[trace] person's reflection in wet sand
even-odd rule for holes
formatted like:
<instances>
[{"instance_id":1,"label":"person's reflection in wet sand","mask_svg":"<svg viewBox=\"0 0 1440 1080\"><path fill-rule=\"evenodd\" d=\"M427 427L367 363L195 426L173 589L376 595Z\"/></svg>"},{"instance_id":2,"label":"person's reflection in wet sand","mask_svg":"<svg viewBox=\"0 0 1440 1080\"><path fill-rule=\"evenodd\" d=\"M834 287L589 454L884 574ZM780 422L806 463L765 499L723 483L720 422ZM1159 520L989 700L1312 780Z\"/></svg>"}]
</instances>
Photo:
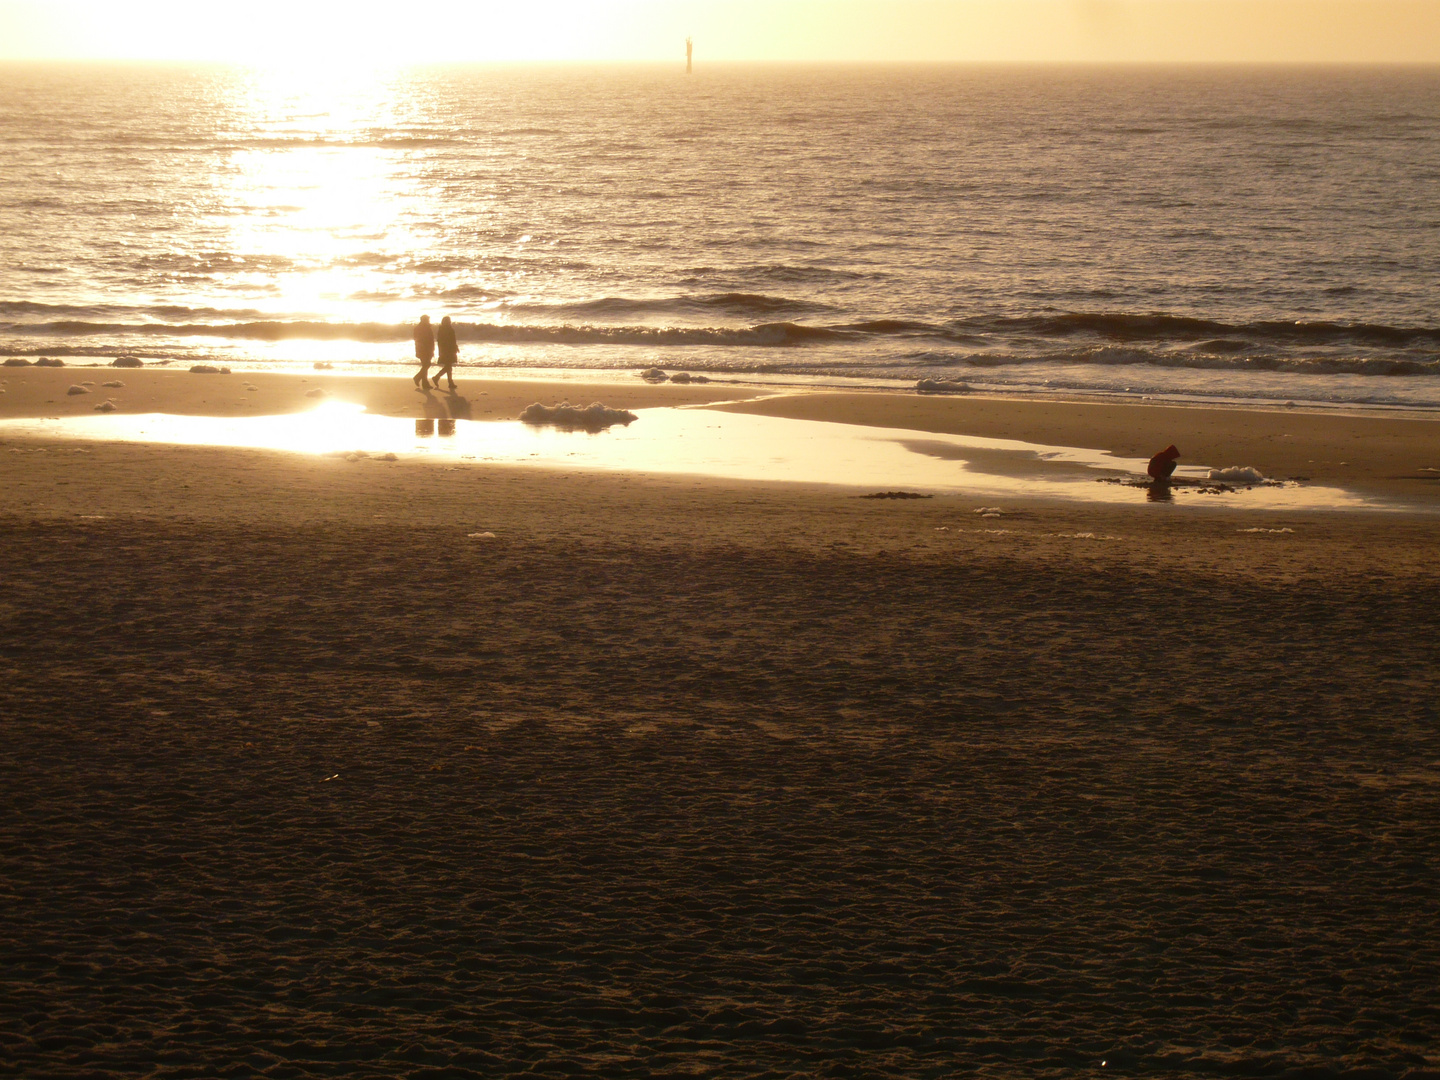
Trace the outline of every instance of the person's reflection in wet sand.
<instances>
[{"instance_id":1,"label":"person's reflection in wet sand","mask_svg":"<svg viewBox=\"0 0 1440 1080\"><path fill-rule=\"evenodd\" d=\"M1169 478L1153 480L1146 488L1148 502L1168 502L1173 501L1174 497Z\"/></svg>"},{"instance_id":2,"label":"person's reflection in wet sand","mask_svg":"<svg viewBox=\"0 0 1440 1080\"><path fill-rule=\"evenodd\" d=\"M415 419L415 433L417 437L430 437L435 434L436 420L432 418Z\"/></svg>"},{"instance_id":3,"label":"person's reflection in wet sand","mask_svg":"<svg viewBox=\"0 0 1440 1080\"><path fill-rule=\"evenodd\" d=\"M469 400L452 392L445 397L444 401L451 419L459 419L468 420L472 419L472 408Z\"/></svg>"},{"instance_id":4,"label":"person's reflection in wet sand","mask_svg":"<svg viewBox=\"0 0 1440 1080\"><path fill-rule=\"evenodd\" d=\"M456 430L456 421L452 418L443 418L436 421L437 432L440 437L454 437Z\"/></svg>"}]
</instances>

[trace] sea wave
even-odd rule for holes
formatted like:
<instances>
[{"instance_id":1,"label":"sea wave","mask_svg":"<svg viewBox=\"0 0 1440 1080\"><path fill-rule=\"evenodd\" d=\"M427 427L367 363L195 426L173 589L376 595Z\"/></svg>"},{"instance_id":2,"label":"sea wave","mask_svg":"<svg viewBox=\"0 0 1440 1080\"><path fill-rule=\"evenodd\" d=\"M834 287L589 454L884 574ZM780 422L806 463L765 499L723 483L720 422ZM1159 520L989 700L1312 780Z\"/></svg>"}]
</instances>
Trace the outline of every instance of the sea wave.
<instances>
[{"instance_id":1,"label":"sea wave","mask_svg":"<svg viewBox=\"0 0 1440 1080\"><path fill-rule=\"evenodd\" d=\"M659 298L611 297L555 304L518 303L502 309L512 320L455 322L458 340L474 345L499 344L784 349L823 347L836 351L817 362L828 369L879 363L920 370L951 367L993 368L1032 363L1110 366L1136 365L1232 371L1432 376L1440 373L1440 328L1269 321L1235 324L1185 316L1110 314L969 317L942 324L903 317L844 322L800 321L821 305L763 293L726 292ZM72 351L109 342L108 348L161 347L165 341L259 342L312 341L409 344L411 323L334 321L303 317L268 317L249 309L189 308L171 305L129 306L45 304L16 301L0 303L0 345L23 354L43 339L48 349L61 342ZM732 369L732 362L710 357L706 363ZM741 361L757 371L763 363L758 358ZM730 319L736 325L700 325Z\"/></svg>"},{"instance_id":2,"label":"sea wave","mask_svg":"<svg viewBox=\"0 0 1440 1080\"><path fill-rule=\"evenodd\" d=\"M823 303L767 294L733 291L651 298L610 297L556 304L515 304L507 309L514 313L533 314L553 318L583 318L604 320L626 317L666 317L720 314L739 319L780 315L806 315L834 311L831 306Z\"/></svg>"},{"instance_id":3,"label":"sea wave","mask_svg":"<svg viewBox=\"0 0 1440 1080\"><path fill-rule=\"evenodd\" d=\"M609 344L778 347L824 341L839 342L864 336L856 331L779 321L734 328L612 325L455 323L458 340L479 343ZM0 333L54 337L185 338L194 337L258 341L305 340L344 340L368 343L409 342L412 336L411 324L341 323L311 320L278 321L274 320L216 323L133 323L62 319L35 323L0 323Z\"/></svg>"},{"instance_id":4,"label":"sea wave","mask_svg":"<svg viewBox=\"0 0 1440 1080\"><path fill-rule=\"evenodd\" d=\"M1426 360L1352 355L1299 355L1295 356L1265 355L1235 356L1140 348L1095 347L1069 350L956 352L947 350L932 350L908 353L896 359L895 366L922 368L999 368L1033 364L1117 366L1136 365L1195 370L1321 374L1348 374L1378 376L1440 376L1440 357Z\"/></svg>"},{"instance_id":5,"label":"sea wave","mask_svg":"<svg viewBox=\"0 0 1440 1080\"><path fill-rule=\"evenodd\" d=\"M648 297L608 296L548 303L521 300L504 304L505 321L460 320L457 325L468 340L575 340L650 343L672 339L681 344L792 344L813 341L926 338L945 344L1038 351L1046 341L1068 340L1115 348L1179 349L1198 357L1243 357L1251 366L1264 365L1267 356L1302 349L1358 348L1406 353L1405 359L1440 351L1440 326L1398 326L1360 322L1266 320L1232 323L1188 315L1111 312L1077 312L1031 315L976 314L941 322L905 317L812 321L838 310L820 300L737 290ZM317 319L302 313L277 314L250 308L189 307L178 305L44 303L12 299L0 302L0 329L17 334L119 334L376 341L409 339L409 325ZM506 290L466 284L444 290L444 299L506 300ZM726 319L740 325L667 325L666 321ZM378 303L387 298L382 291L366 295ZM423 308L427 299L415 296L412 301Z\"/></svg>"},{"instance_id":6,"label":"sea wave","mask_svg":"<svg viewBox=\"0 0 1440 1080\"><path fill-rule=\"evenodd\" d=\"M1354 344L1387 347L1440 347L1440 327L1399 327L1368 323L1352 323L1267 320L1234 324L1195 317L1165 314L1097 313L1066 313L1053 315L1008 317L986 316L959 319L947 325L949 329L963 332L1058 337L1085 335L1120 341L1144 340L1182 342L1209 340L1220 346L1227 339L1291 345L1313 345Z\"/></svg>"}]
</instances>

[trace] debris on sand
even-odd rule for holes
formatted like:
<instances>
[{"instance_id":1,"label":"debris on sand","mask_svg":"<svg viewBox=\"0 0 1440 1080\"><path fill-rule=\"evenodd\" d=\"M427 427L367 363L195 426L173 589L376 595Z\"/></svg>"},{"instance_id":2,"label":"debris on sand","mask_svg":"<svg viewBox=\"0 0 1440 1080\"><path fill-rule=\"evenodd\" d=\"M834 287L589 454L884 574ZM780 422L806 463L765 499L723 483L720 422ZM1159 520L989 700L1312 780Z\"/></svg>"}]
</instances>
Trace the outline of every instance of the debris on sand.
<instances>
[{"instance_id":1,"label":"debris on sand","mask_svg":"<svg viewBox=\"0 0 1440 1080\"><path fill-rule=\"evenodd\" d=\"M94 407L95 411L99 411L105 413L113 412L117 407L111 400L107 400Z\"/></svg>"},{"instance_id":2,"label":"debris on sand","mask_svg":"<svg viewBox=\"0 0 1440 1080\"><path fill-rule=\"evenodd\" d=\"M201 374L218 374L227 375L231 374L230 368L206 364L198 364L189 368L190 373Z\"/></svg>"},{"instance_id":3,"label":"debris on sand","mask_svg":"<svg viewBox=\"0 0 1440 1080\"><path fill-rule=\"evenodd\" d=\"M915 388L918 393L925 394L967 394L973 392L973 388L967 383L956 380L941 380L923 379L918 381Z\"/></svg>"},{"instance_id":4,"label":"debris on sand","mask_svg":"<svg viewBox=\"0 0 1440 1080\"><path fill-rule=\"evenodd\" d=\"M103 383L102 386L106 388L123 388L125 384L119 380L111 380Z\"/></svg>"},{"instance_id":5,"label":"debris on sand","mask_svg":"<svg viewBox=\"0 0 1440 1080\"><path fill-rule=\"evenodd\" d=\"M627 425L639 418L635 414L626 410L611 409L598 401L583 409L564 402L553 407L535 403L525 409L519 416L523 423L534 426L553 426L567 430L582 430L592 433L597 433L617 424Z\"/></svg>"},{"instance_id":6,"label":"debris on sand","mask_svg":"<svg viewBox=\"0 0 1440 1080\"><path fill-rule=\"evenodd\" d=\"M67 395L71 396L87 394L91 392L85 385L72 385L67 390Z\"/></svg>"},{"instance_id":7,"label":"debris on sand","mask_svg":"<svg viewBox=\"0 0 1440 1080\"><path fill-rule=\"evenodd\" d=\"M925 494L898 490L896 491L887 491L857 496L862 499L894 499L901 500L934 498L933 494Z\"/></svg>"},{"instance_id":8,"label":"debris on sand","mask_svg":"<svg viewBox=\"0 0 1440 1080\"><path fill-rule=\"evenodd\" d=\"M144 362L136 357L128 355L121 355L112 360L111 366L118 368L140 368L144 366Z\"/></svg>"},{"instance_id":9,"label":"debris on sand","mask_svg":"<svg viewBox=\"0 0 1440 1080\"><path fill-rule=\"evenodd\" d=\"M308 398L322 398L327 396L326 391L322 388L313 388L315 389L308 390L305 395Z\"/></svg>"},{"instance_id":10,"label":"debris on sand","mask_svg":"<svg viewBox=\"0 0 1440 1080\"><path fill-rule=\"evenodd\" d=\"M644 380L651 383L658 383L667 381L668 377L665 371L658 368L653 367L639 372L639 377Z\"/></svg>"}]
</instances>

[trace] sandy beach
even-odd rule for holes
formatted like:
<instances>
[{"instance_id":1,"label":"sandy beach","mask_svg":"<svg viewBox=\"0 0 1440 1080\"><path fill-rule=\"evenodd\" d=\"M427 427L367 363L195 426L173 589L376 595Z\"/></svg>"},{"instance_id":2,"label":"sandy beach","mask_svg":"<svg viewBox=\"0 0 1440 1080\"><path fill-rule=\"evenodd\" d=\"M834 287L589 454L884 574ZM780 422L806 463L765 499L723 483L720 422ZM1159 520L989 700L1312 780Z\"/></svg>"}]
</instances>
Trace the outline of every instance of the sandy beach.
<instances>
[{"instance_id":1,"label":"sandy beach","mask_svg":"<svg viewBox=\"0 0 1440 1080\"><path fill-rule=\"evenodd\" d=\"M849 393L773 396L724 409L1147 454L1173 440L1195 461L1352 486L1411 506L1411 512L1240 512L1228 507L1014 500L996 509L960 494L878 501L846 487L300 455L260 450L7 437L0 447L1 713L0 1071L17 1076L929 1076L1218 1075L1428 1077L1440 1070L1440 890L1440 577L1436 419ZM736 387L460 380L465 412L402 381L343 376L1 368L3 417L87 415L107 395L124 411L226 415L306 409L316 387L382 415L511 419L535 399L635 408L736 401Z\"/></svg>"},{"instance_id":2,"label":"sandy beach","mask_svg":"<svg viewBox=\"0 0 1440 1080\"><path fill-rule=\"evenodd\" d=\"M1352 487L1420 505L1440 503L1440 414L1404 413L1117 403L883 392L787 392L735 381L703 384L647 383L628 372L597 379L591 372L564 379L514 379L462 370L459 393L419 392L407 378L329 373L236 372L229 375L193 374L184 369L153 368L136 370L73 366L64 368L0 368L0 418L93 416L96 405L109 400L119 412L234 417L298 413L313 409L319 400L351 402L378 416L488 420L514 419L532 402L586 404L598 399L619 410L711 405L729 412L1089 448L1127 458L1145 458L1169 443L1182 444L1182 462L1218 467L1249 465L1270 476ZM68 394L71 386L85 386L86 394Z\"/></svg>"}]
</instances>

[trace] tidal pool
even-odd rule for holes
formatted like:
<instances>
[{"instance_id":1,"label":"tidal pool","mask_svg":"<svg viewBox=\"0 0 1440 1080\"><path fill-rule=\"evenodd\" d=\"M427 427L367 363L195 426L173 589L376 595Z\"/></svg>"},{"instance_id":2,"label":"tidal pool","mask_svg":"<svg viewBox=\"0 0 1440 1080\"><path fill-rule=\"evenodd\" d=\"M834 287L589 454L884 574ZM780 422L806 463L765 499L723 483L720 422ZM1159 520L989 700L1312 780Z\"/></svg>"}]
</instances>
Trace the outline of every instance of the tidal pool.
<instances>
[{"instance_id":1,"label":"tidal pool","mask_svg":"<svg viewBox=\"0 0 1440 1080\"><path fill-rule=\"evenodd\" d=\"M521 423L439 418L420 420L369 415L360 406L331 401L307 412L268 416L224 418L159 414L0 420L0 437L35 437L266 449L314 455L351 453L467 465L506 464L837 485L860 489L972 494L976 496L1057 498L1110 503L1132 503L1153 499L1157 492L1122 482L1144 480L1145 459L1118 458L1100 451L1002 440L740 414L695 407L639 410L636 421L594 433ZM1166 501L1257 509L1392 508L1392 504L1338 488L1299 484L1234 486L1216 493L1200 487L1209 465L1180 466Z\"/></svg>"}]
</instances>

